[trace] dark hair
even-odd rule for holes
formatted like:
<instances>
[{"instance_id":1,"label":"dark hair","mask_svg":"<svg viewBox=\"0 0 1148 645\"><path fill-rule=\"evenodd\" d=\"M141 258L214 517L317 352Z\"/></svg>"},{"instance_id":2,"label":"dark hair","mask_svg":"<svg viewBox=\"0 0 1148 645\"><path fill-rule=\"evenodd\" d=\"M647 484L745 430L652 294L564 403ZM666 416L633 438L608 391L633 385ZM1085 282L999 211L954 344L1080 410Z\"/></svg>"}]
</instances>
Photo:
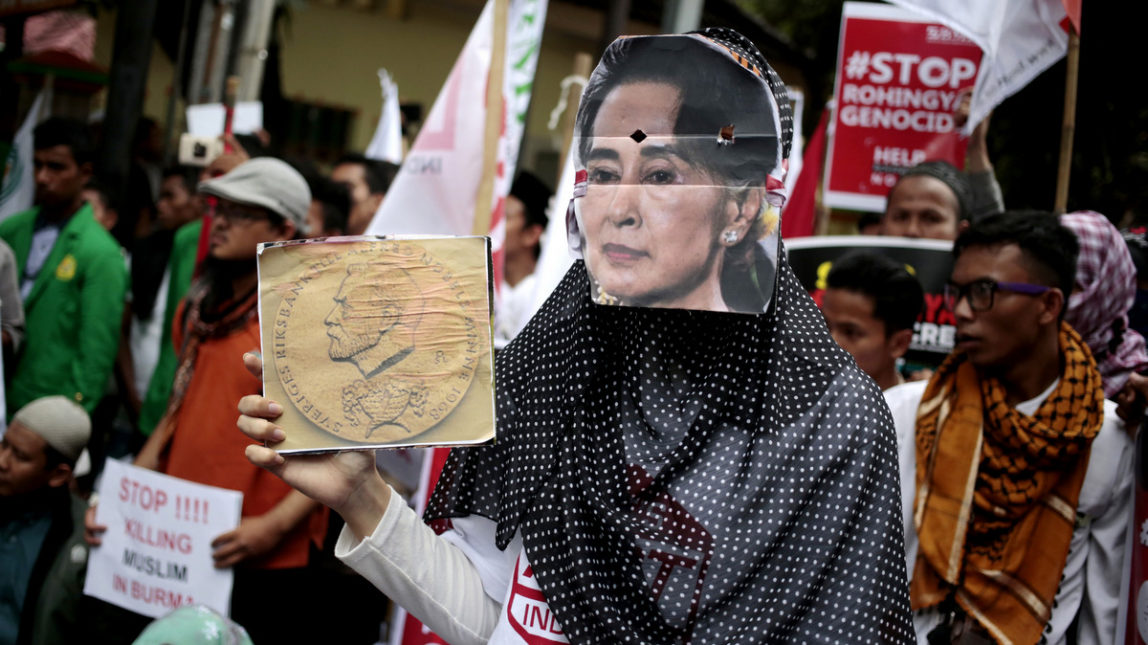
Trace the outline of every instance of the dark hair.
<instances>
[{"instance_id":1,"label":"dark hair","mask_svg":"<svg viewBox=\"0 0 1148 645\"><path fill-rule=\"evenodd\" d=\"M189 194L195 194L197 189L198 177L198 170L189 166L177 165L166 166L162 171L161 179L166 179L170 177L175 177L180 179Z\"/></svg>"},{"instance_id":2,"label":"dark hair","mask_svg":"<svg viewBox=\"0 0 1148 645\"><path fill-rule=\"evenodd\" d=\"M859 232L870 226L876 225L880 224L882 217L881 213L865 212L859 216L857 223L857 228Z\"/></svg>"},{"instance_id":3,"label":"dark hair","mask_svg":"<svg viewBox=\"0 0 1148 645\"><path fill-rule=\"evenodd\" d=\"M84 190L91 190L98 193L105 209L116 211L118 209L119 201L116 193L108 183L97 177L92 176L84 186Z\"/></svg>"},{"instance_id":4,"label":"dark hair","mask_svg":"<svg viewBox=\"0 0 1148 645\"><path fill-rule=\"evenodd\" d=\"M971 220L972 187L965 173L948 162L940 160L932 160L920 163L908 169L897 181L887 195L891 196L899 184L906 179L912 177L931 177L944 183L952 192L957 203L957 209L958 221Z\"/></svg>"},{"instance_id":5,"label":"dark hair","mask_svg":"<svg viewBox=\"0 0 1148 645\"><path fill-rule=\"evenodd\" d=\"M87 125L77 120L60 117L51 117L35 127L33 135L35 151L62 145L69 148L76 164L80 165L93 162L95 155L95 146L91 131Z\"/></svg>"},{"instance_id":6,"label":"dark hair","mask_svg":"<svg viewBox=\"0 0 1148 645\"><path fill-rule=\"evenodd\" d=\"M321 204L324 230L333 230L341 234L345 233L351 207L351 198L349 189L345 184L320 177L311 185L312 199Z\"/></svg>"},{"instance_id":7,"label":"dark hair","mask_svg":"<svg viewBox=\"0 0 1148 645\"><path fill-rule=\"evenodd\" d=\"M535 175L527 171L521 171L515 179L510 189L510 194L516 197L523 203L525 212L527 225L538 225L545 228L548 222L547 209L553 192L544 182Z\"/></svg>"},{"instance_id":8,"label":"dark hair","mask_svg":"<svg viewBox=\"0 0 1148 645\"><path fill-rule=\"evenodd\" d=\"M887 335L906 329L912 329L924 307L924 291L918 279L908 271L904 265L886 256L870 251L855 252L834 262L826 283L829 288L842 289L862 294L873 301L873 316L883 321Z\"/></svg>"},{"instance_id":9,"label":"dark hair","mask_svg":"<svg viewBox=\"0 0 1148 645\"><path fill-rule=\"evenodd\" d=\"M44 470L52 470L61 464L65 464L74 469L76 460L67 458L65 455L50 445L45 444L43 449L45 457L45 463Z\"/></svg>"},{"instance_id":10,"label":"dark hair","mask_svg":"<svg viewBox=\"0 0 1148 645\"><path fill-rule=\"evenodd\" d=\"M346 153L337 160L334 165L353 164L363 167L365 181L371 194L385 194L389 189L400 167L394 163L372 159L357 153Z\"/></svg>"},{"instance_id":11,"label":"dark hair","mask_svg":"<svg viewBox=\"0 0 1148 645\"><path fill-rule=\"evenodd\" d=\"M678 139L675 143L676 151L687 163L712 175L723 185L734 187L765 187L768 173L779 164L779 139L787 150L784 134L777 131L775 110L780 109L784 118L788 114L789 104L775 108L767 81L757 78L731 56L723 53L696 36L666 36L618 39L607 49L585 88L576 121L578 159L584 165L590 151L594 126L602 104L612 91L623 85L644 82L668 84L678 89L680 93L673 133ZM748 281L745 276L754 270L756 253L766 225L764 218L755 218L745 237L737 244L726 249L721 278L724 298L742 300L742 295L726 291ZM741 48L748 48L748 59L760 67L766 63L752 43L738 35ZM724 139L724 130L733 125L732 139Z\"/></svg>"},{"instance_id":12,"label":"dark hair","mask_svg":"<svg viewBox=\"0 0 1148 645\"><path fill-rule=\"evenodd\" d=\"M1122 236L1128 248L1137 272L1137 276L1139 280L1143 280L1148 279L1148 239L1144 230L1138 228L1133 230L1123 229L1121 231Z\"/></svg>"},{"instance_id":13,"label":"dark hair","mask_svg":"<svg viewBox=\"0 0 1148 645\"><path fill-rule=\"evenodd\" d=\"M778 163L776 126L768 87L734 62L693 36L629 38L617 41L608 48L585 89L576 125L579 158L584 163L589 152L594 125L602 103L613 90L622 85L641 82L664 83L679 89L680 97L673 135L683 137L678 146L686 161L719 177L728 185L748 186L765 185L767 172ZM734 126L732 144L717 146L720 131L730 125Z\"/></svg>"},{"instance_id":14,"label":"dark hair","mask_svg":"<svg viewBox=\"0 0 1148 645\"><path fill-rule=\"evenodd\" d=\"M349 187L345 183L333 181L321 174L318 168L310 159L298 157L285 160L307 181L312 200L320 204L322 212L322 225L325 230L334 230L340 235L345 233L352 204ZM308 233L317 233L315 230Z\"/></svg>"},{"instance_id":15,"label":"dark hair","mask_svg":"<svg viewBox=\"0 0 1148 645\"><path fill-rule=\"evenodd\" d=\"M955 241L953 249L954 261L959 258L962 252L971 247L998 247L1010 244L1018 246L1028 260L1028 270L1033 279L1043 285L1060 289L1065 300L1062 316L1067 309L1067 302L1074 286L1079 245L1075 234L1060 223L1058 218L1050 213L1037 211L1014 211L1006 213L991 215L973 222Z\"/></svg>"},{"instance_id":16,"label":"dark hair","mask_svg":"<svg viewBox=\"0 0 1148 645\"><path fill-rule=\"evenodd\" d=\"M268 146L264 145L263 140L254 134L239 134L237 133L233 135L236 141L251 159L262 157L273 156L272 151Z\"/></svg>"}]
</instances>

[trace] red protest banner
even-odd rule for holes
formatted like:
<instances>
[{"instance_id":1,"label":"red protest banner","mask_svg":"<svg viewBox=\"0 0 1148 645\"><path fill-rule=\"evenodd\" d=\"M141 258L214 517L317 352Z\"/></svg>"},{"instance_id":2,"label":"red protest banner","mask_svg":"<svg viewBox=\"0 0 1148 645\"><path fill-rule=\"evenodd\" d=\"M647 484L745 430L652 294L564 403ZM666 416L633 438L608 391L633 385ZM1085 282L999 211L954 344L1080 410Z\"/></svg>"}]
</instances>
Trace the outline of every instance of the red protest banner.
<instances>
[{"instance_id":1,"label":"red protest banner","mask_svg":"<svg viewBox=\"0 0 1148 645\"><path fill-rule=\"evenodd\" d=\"M963 168L966 143L954 127L953 114L963 91L973 88L982 52L976 44L939 23L932 23L912 12L893 6L862 2L846 2L844 6L835 87L835 109L825 184L825 201L829 206L872 211L883 211L886 193L905 169L926 160L944 160Z\"/></svg>"}]
</instances>

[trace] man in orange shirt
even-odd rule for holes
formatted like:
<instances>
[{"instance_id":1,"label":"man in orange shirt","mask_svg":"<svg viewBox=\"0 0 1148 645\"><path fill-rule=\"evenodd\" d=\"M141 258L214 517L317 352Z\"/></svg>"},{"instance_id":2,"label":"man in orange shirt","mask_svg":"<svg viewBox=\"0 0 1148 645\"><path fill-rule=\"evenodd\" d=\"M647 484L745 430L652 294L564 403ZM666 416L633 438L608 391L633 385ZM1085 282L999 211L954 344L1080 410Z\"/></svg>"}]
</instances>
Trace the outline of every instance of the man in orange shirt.
<instances>
[{"instance_id":1,"label":"man in orange shirt","mask_svg":"<svg viewBox=\"0 0 1148 645\"><path fill-rule=\"evenodd\" d=\"M262 392L261 382L246 371L238 357L260 347L256 250L258 243L302 237L311 196L304 178L284 162L267 157L247 161L222 176L200 183L200 192L219 199L212 223L209 252L199 279L192 285L173 322L173 340L180 360L166 414L137 457L136 464L183 479L240 491L244 494L241 525L217 538L213 543L216 567L236 567L231 617L246 628L255 642L311 642L299 631L307 628L294 619L293 603L305 611L309 581L307 566L312 543L320 547L326 527L326 510L269 473L250 464L242 453L247 440L235 430L234 413L223 402ZM274 597L275 611L268 611L267 600Z\"/></svg>"}]
</instances>

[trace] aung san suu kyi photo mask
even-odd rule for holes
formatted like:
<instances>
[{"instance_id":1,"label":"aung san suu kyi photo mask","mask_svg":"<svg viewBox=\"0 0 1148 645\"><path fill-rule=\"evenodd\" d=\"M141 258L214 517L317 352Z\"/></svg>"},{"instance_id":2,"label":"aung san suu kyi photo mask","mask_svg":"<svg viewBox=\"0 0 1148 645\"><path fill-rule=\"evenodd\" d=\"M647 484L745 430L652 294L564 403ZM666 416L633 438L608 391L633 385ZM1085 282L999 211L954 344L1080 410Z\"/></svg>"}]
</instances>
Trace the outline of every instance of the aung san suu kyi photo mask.
<instances>
[{"instance_id":1,"label":"aung san suu kyi photo mask","mask_svg":"<svg viewBox=\"0 0 1148 645\"><path fill-rule=\"evenodd\" d=\"M576 184L572 209L567 214L568 239L574 254L584 259L591 281L591 299L598 304L751 313L766 312L773 293L780 246L780 211L785 199L784 181L792 118L784 86L764 61L755 62L734 45L693 34L619 38L608 48L585 88L576 123L575 145Z\"/></svg>"}]
</instances>

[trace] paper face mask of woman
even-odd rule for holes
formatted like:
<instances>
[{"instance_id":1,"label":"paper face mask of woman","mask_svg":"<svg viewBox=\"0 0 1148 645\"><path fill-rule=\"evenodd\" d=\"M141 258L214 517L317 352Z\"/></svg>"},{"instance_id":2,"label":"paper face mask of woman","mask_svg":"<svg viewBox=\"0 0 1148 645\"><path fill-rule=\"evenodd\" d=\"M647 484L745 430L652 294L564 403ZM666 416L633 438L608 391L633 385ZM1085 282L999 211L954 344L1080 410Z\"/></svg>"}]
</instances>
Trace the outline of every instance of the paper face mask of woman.
<instances>
[{"instance_id":1,"label":"paper face mask of woman","mask_svg":"<svg viewBox=\"0 0 1148 645\"><path fill-rule=\"evenodd\" d=\"M708 172L688 162L675 145L672 129L676 109L665 110L680 103L680 90L666 83L637 82L620 85L607 96L599 113L587 162L588 186L582 209L584 230L590 241L586 258L601 289L629 305L724 310L719 281L724 250L744 238L764 199L760 189L751 190L740 203ZM627 134L638 131L651 133L638 143Z\"/></svg>"},{"instance_id":2,"label":"paper face mask of woman","mask_svg":"<svg viewBox=\"0 0 1148 645\"><path fill-rule=\"evenodd\" d=\"M774 116L763 82L687 35L635 39L611 60L609 51L590 82L579 118L579 153L587 182L575 204L582 249L593 284L591 297L602 304L762 313L771 293L777 250L777 213L768 200L766 179L779 157ZM733 133L719 134L725 125L733 125ZM710 67L724 68L724 74L711 73ZM677 56L666 58L667 48Z\"/></svg>"}]
</instances>

